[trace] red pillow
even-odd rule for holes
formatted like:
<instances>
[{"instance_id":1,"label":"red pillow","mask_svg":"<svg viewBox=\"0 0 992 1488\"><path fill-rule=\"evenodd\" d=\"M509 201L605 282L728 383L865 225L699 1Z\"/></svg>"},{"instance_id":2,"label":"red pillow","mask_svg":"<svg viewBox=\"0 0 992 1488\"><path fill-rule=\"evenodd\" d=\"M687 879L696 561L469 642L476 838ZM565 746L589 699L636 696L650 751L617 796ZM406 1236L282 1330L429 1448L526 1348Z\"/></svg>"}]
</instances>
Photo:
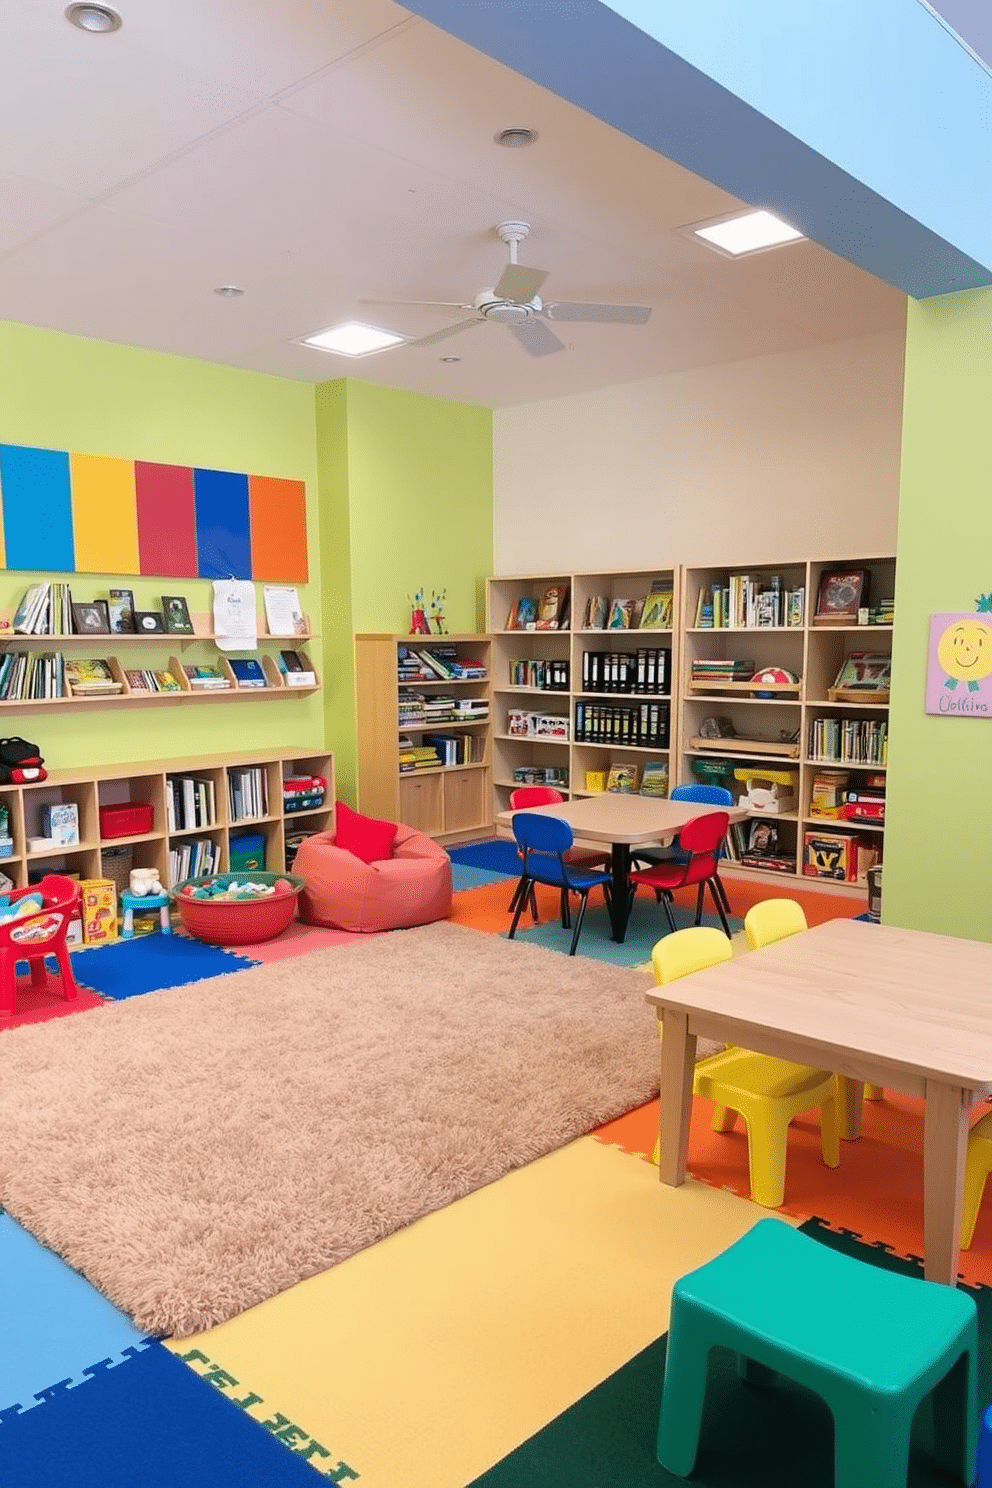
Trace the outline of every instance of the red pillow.
<instances>
[{"instance_id":1,"label":"red pillow","mask_svg":"<svg viewBox=\"0 0 992 1488\"><path fill-rule=\"evenodd\" d=\"M392 858L397 829L396 824L374 819L354 811L339 800L336 804L336 826L335 845L349 851L366 863Z\"/></svg>"}]
</instances>

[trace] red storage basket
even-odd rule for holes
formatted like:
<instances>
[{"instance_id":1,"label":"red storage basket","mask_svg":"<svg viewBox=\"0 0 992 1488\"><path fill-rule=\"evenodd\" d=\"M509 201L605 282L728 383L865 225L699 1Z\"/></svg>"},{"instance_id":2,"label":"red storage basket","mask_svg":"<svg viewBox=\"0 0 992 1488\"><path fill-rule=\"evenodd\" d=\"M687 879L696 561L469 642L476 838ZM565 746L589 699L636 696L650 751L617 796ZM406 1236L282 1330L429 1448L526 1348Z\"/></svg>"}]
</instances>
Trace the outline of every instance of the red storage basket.
<instances>
[{"instance_id":1,"label":"red storage basket","mask_svg":"<svg viewBox=\"0 0 992 1488\"><path fill-rule=\"evenodd\" d=\"M102 839L108 839L151 832L153 828L154 816L154 808L152 804L127 802L113 805L101 806L99 810L100 830Z\"/></svg>"}]
</instances>

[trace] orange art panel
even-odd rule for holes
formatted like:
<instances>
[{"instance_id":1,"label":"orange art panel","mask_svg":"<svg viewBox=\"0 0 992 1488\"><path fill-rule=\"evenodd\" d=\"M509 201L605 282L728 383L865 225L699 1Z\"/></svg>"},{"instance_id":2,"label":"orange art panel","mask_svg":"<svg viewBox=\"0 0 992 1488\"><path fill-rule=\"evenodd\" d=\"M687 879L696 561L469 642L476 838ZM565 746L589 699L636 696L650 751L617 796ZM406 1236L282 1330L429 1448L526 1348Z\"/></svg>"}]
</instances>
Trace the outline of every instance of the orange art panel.
<instances>
[{"instance_id":1,"label":"orange art panel","mask_svg":"<svg viewBox=\"0 0 992 1488\"><path fill-rule=\"evenodd\" d=\"M304 482L251 475L249 479L252 573L253 580L261 582L298 583L308 580L306 493Z\"/></svg>"}]
</instances>

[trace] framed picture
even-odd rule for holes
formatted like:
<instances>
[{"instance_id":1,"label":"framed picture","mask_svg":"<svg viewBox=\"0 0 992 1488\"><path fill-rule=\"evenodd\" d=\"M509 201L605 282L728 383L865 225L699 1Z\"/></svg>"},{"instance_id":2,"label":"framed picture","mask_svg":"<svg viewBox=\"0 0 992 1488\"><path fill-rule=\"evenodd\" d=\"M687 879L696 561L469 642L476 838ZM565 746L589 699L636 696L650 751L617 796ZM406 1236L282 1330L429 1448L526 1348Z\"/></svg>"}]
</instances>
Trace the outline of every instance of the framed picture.
<instances>
[{"instance_id":1,"label":"framed picture","mask_svg":"<svg viewBox=\"0 0 992 1488\"><path fill-rule=\"evenodd\" d=\"M168 596L162 595L162 602L165 630L170 634L189 635L195 633L185 597L179 596Z\"/></svg>"},{"instance_id":2,"label":"framed picture","mask_svg":"<svg viewBox=\"0 0 992 1488\"><path fill-rule=\"evenodd\" d=\"M161 612L135 611L135 625L137 633L164 633L163 618Z\"/></svg>"},{"instance_id":3,"label":"framed picture","mask_svg":"<svg viewBox=\"0 0 992 1488\"><path fill-rule=\"evenodd\" d=\"M861 569L827 571L821 575L816 608L813 619L813 625L857 625L859 610L866 601L869 575L867 570Z\"/></svg>"},{"instance_id":4,"label":"framed picture","mask_svg":"<svg viewBox=\"0 0 992 1488\"><path fill-rule=\"evenodd\" d=\"M79 634L110 634L109 610L107 601L93 601L91 602L73 602L71 607L74 631Z\"/></svg>"},{"instance_id":5,"label":"framed picture","mask_svg":"<svg viewBox=\"0 0 992 1488\"><path fill-rule=\"evenodd\" d=\"M125 589L109 589L109 616L111 632L117 634L127 634L134 633L135 629L133 592Z\"/></svg>"}]
</instances>

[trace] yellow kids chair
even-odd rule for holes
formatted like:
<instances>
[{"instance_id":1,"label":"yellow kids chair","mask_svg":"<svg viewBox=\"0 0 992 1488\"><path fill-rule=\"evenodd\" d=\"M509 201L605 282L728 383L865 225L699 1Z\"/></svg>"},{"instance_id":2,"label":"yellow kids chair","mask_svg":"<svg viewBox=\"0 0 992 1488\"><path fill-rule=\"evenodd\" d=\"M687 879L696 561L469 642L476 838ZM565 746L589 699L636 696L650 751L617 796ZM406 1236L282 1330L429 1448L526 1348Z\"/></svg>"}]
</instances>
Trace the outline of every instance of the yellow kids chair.
<instances>
[{"instance_id":1,"label":"yellow kids chair","mask_svg":"<svg viewBox=\"0 0 992 1488\"><path fill-rule=\"evenodd\" d=\"M713 1129L722 1132L732 1131L739 1113L747 1123L751 1198L763 1207L778 1207L783 1202L788 1124L797 1116L815 1107L820 1107L823 1160L828 1167L840 1166L835 1077L830 1073L729 1046L721 1052L696 1062L692 1093L714 1101ZM731 958L732 946L721 932L711 927L694 927L668 934L653 948L652 961L656 981L660 986ZM656 1144L653 1161L658 1164L661 1144Z\"/></svg>"},{"instance_id":2,"label":"yellow kids chair","mask_svg":"<svg viewBox=\"0 0 992 1488\"><path fill-rule=\"evenodd\" d=\"M961 1240L961 1249L970 1248L988 1175L992 1168L992 1111L978 1120L971 1129L968 1137L964 1184L964 1203Z\"/></svg>"},{"instance_id":3,"label":"yellow kids chair","mask_svg":"<svg viewBox=\"0 0 992 1488\"><path fill-rule=\"evenodd\" d=\"M809 928L804 913L798 902L790 899L778 898L757 902L746 914L744 924L746 940L750 950L756 950ZM870 1100L882 1100L884 1095L883 1088L875 1085L864 1085L863 1098Z\"/></svg>"}]
</instances>

